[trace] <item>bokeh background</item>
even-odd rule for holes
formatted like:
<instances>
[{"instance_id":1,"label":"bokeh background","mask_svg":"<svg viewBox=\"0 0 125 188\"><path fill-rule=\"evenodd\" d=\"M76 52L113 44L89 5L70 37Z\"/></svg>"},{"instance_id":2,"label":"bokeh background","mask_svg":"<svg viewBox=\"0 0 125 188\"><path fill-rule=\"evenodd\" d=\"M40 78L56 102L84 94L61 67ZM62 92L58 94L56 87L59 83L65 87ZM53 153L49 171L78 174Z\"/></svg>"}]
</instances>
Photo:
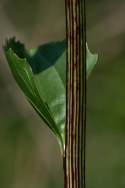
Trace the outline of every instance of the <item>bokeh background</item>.
<instances>
[{"instance_id":1,"label":"bokeh background","mask_svg":"<svg viewBox=\"0 0 125 188\"><path fill-rule=\"evenodd\" d=\"M46 42L61 40L65 38L65 11L64 0L0 0L0 188L63 188L63 177L62 162L58 144L53 136L45 124L40 119L26 100L23 94L16 84L11 74L3 53L2 47L6 37L15 36L26 44L27 48L35 47ZM99 54L99 59L98 64L94 70L88 81L87 104L87 151L86 168L87 188L125 188L125 97L125 10L125 0L87 0L87 39L90 50Z\"/></svg>"}]
</instances>

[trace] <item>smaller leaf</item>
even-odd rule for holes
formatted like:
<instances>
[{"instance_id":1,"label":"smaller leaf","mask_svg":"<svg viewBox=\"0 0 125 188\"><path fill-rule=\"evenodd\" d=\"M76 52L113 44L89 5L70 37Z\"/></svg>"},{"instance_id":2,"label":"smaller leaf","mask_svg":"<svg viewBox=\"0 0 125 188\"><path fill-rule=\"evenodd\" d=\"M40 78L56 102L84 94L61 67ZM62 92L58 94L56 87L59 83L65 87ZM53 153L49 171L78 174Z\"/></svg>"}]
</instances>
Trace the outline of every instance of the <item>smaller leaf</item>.
<instances>
[{"instance_id":1,"label":"smaller leaf","mask_svg":"<svg viewBox=\"0 0 125 188\"><path fill-rule=\"evenodd\" d=\"M89 45L86 45L87 51L87 78L89 76L96 64L98 59L98 55L96 54L92 54L89 49L88 46Z\"/></svg>"}]
</instances>

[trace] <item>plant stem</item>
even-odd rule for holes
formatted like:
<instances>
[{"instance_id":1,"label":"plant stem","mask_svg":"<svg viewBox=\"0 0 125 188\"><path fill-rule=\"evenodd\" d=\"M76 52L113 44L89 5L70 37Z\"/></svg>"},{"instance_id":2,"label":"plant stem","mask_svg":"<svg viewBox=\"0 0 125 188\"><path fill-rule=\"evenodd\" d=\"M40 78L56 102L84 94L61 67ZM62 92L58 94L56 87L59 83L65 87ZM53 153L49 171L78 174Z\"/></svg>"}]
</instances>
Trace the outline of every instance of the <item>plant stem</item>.
<instances>
[{"instance_id":1,"label":"plant stem","mask_svg":"<svg viewBox=\"0 0 125 188\"><path fill-rule=\"evenodd\" d=\"M85 4L85 0L82 3L82 0L65 0L66 8L66 21L67 43L67 88L66 121L66 142L64 158L64 166L65 184L65 188L85 188L85 149L86 115L86 25Z\"/></svg>"}]
</instances>

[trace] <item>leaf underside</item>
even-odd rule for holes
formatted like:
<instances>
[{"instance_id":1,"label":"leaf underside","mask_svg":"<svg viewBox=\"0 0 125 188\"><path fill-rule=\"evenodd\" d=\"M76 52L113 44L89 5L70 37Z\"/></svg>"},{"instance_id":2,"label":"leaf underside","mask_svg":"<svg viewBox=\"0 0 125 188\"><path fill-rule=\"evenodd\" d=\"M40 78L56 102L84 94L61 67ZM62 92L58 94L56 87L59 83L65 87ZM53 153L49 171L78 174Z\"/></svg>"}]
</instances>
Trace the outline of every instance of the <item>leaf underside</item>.
<instances>
[{"instance_id":1,"label":"leaf underside","mask_svg":"<svg viewBox=\"0 0 125 188\"><path fill-rule=\"evenodd\" d=\"M65 144L65 124L66 110L65 112L66 106L66 49L66 44L65 40L60 42L56 42L50 43L40 46L36 49L27 50L24 45L12 38L6 41L6 45L4 47L4 51L9 65L11 69L13 75L18 84L22 90L33 107L48 126L56 136L63 151ZM97 61L97 55L92 55L87 46L87 78L90 73L94 67Z\"/></svg>"}]
</instances>

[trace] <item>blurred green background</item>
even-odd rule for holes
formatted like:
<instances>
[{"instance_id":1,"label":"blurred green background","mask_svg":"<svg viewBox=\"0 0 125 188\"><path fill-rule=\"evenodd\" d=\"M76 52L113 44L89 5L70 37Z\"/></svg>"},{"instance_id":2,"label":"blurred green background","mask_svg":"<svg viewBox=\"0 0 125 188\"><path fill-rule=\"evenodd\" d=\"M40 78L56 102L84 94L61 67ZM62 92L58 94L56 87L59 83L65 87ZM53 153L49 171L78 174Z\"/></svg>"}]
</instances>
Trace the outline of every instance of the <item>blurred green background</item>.
<instances>
[{"instance_id":1,"label":"blurred green background","mask_svg":"<svg viewBox=\"0 0 125 188\"><path fill-rule=\"evenodd\" d=\"M22 41L26 43L28 48L36 47L40 44L50 41L55 41L65 39L65 6L63 0L0 0L0 188L63 188L63 174L61 157L58 145L55 139L49 130L40 119L26 100L23 94L16 84L11 74L3 53L2 47L6 37L15 36ZM125 0L87 0L87 39L90 50L99 54L99 61L88 81L87 104L87 153L86 168L87 188L124 188L125 186L125 99L125 27Z\"/></svg>"}]
</instances>

